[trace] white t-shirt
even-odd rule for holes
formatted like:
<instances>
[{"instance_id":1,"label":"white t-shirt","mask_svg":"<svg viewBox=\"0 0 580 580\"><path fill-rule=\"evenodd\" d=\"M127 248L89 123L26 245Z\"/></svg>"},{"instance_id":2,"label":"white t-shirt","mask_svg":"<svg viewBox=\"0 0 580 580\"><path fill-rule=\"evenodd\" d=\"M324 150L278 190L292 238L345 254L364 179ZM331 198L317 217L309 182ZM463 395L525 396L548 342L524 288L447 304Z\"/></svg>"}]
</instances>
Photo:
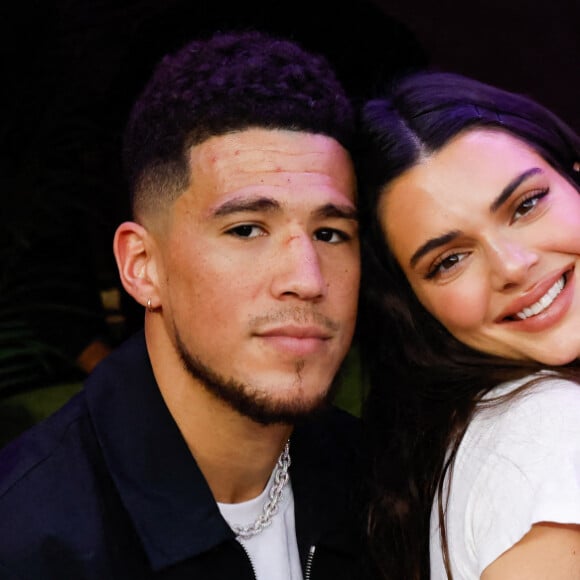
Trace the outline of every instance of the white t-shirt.
<instances>
[{"instance_id":1,"label":"white t-shirt","mask_svg":"<svg viewBox=\"0 0 580 580\"><path fill-rule=\"evenodd\" d=\"M257 580L303 580L295 530L294 505L291 480L287 481L278 505L278 511L273 517L271 524L256 535L248 539L237 539L248 554L253 566ZM262 511L265 504L268 500L269 491L273 482L274 472L263 492L258 497L245 502L234 504L217 503L224 519L230 524L247 525L255 521Z\"/></svg>"},{"instance_id":2,"label":"white t-shirt","mask_svg":"<svg viewBox=\"0 0 580 580\"><path fill-rule=\"evenodd\" d=\"M580 524L580 385L557 379L547 379L513 401L494 408L480 410L472 421L459 448L453 472L446 522L449 553L454 578L462 580L479 580L483 570L522 538L534 524L542 521ZM431 516L431 580L446 579L441 550L436 501ZM499 386L491 395L502 394L525 382L521 380Z\"/></svg>"}]
</instances>

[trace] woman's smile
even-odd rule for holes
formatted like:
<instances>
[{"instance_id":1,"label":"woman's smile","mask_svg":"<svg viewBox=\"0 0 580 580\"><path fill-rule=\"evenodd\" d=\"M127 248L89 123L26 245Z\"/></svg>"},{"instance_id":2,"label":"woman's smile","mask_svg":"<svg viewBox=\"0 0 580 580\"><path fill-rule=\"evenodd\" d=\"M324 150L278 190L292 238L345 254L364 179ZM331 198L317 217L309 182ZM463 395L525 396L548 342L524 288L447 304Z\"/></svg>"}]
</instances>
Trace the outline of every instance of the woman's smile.
<instances>
[{"instance_id":1,"label":"woman's smile","mask_svg":"<svg viewBox=\"0 0 580 580\"><path fill-rule=\"evenodd\" d=\"M533 359L549 364L572 360L580 355L580 300L575 274L580 255L580 196L574 187L524 142L504 132L478 128L459 135L437 152L405 172L391 183L382 196L379 208L381 222L392 250L422 304L457 339L480 351L513 359Z\"/></svg>"}]
</instances>

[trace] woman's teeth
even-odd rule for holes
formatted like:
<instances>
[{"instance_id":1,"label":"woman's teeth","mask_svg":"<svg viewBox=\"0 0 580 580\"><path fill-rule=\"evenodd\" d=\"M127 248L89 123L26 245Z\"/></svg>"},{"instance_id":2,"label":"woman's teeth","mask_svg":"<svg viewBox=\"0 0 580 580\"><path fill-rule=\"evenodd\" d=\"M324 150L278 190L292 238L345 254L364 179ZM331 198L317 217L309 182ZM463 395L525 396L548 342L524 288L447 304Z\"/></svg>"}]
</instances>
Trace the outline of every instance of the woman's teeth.
<instances>
[{"instance_id":1,"label":"woman's teeth","mask_svg":"<svg viewBox=\"0 0 580 580\"><path fill-rule=\"evenodd\" d=\"M563 275L549 290L541 299L529 307L525 308L520 312L515 315L518 319L523 320L540 313L549 307L565 286L565 278Z\"/></svg>"}]
</instances>

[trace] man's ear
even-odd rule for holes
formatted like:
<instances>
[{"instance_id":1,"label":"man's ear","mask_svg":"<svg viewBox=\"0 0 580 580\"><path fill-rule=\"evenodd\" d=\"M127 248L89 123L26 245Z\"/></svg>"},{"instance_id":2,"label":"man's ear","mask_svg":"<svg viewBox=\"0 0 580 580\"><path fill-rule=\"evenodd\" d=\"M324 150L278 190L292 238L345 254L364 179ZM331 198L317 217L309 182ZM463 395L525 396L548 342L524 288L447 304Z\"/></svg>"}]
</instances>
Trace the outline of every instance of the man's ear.
<instances>
[{"instance_id":1,"label":"man's ear","mask_svg":"<svg viewBox=\"0 0 580 580\"><path fill-rule=\"evenodd\" d=\"M154 242L149 232L142 226L134 222L128 221L119 225L115 233L113 244L113 249L121 281L126 291L139 303L151 309L159 307L159 298L157 282L157 273L155 261L152 251Z\"/></svg>"}]
</instances>

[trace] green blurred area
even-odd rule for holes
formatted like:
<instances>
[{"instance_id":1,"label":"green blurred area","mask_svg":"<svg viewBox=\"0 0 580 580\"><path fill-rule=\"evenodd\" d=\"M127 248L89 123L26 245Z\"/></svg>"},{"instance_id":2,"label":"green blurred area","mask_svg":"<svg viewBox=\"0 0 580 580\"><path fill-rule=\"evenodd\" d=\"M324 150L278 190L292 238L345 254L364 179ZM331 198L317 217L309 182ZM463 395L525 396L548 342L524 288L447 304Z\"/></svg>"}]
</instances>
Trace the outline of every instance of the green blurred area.
<instances>
[{"instance_id":1,"label":"green blurred area","mask_svg":"<svg viewBox=\"0 0 580 580\"><path fill-rule=\"evenodd\" d=\"M361 373L360 360L357 348L353 346L348 354L344 364L342 380L335 396L335 404L356 416L360 416L363 402L366 391Z\"/></svg>"},{"instance_id":2,"label":"green blurred area","mask_svg":"<svg viewBox=\"0 0 580 580\"><path fill-rule=\"evenodd\" d=\"M0 448L26 429L45 418L64 404L77 392L83 387L81 382L52 385L17 393L0 400Z\"/></svg>"}]
</instances>

